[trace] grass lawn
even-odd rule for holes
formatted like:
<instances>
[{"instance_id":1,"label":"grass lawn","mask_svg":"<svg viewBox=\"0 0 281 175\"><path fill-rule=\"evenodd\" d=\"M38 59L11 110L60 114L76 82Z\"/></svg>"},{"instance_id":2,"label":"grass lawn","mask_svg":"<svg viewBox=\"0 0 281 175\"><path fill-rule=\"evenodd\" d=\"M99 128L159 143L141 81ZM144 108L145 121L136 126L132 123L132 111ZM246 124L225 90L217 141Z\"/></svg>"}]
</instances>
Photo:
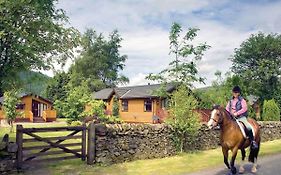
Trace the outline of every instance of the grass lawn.
<instances>
[{"instance_id":1,"label":"grass lawn","mask_svg":"<svg viewBox=\"0 0 281 175\"><path fill-rule=\"evenodd\" d=\"M217 166L223 166L223 159L221 149L217 148L212 150L203 151L199 151L191 153L185 153L175 156L161 159L141 160L112 165L107 167L94 165L92 166L87 165L79 159L69 160L51 163L41 168L34 170L25 172L24 174L50 174L54 175L67 174L95 175L162 175L179 175ZM273 154L276 153L281 153L281 140L271 141L262 143L261 146L260 156ZM67 124L61 123L50 123L41 125L37 125L25 123L23 127L37 127L60 126L64 126ZM0 128L0 137L5 133L9 132L9 128ZM238 162L241 158L240 151L237 158ZM48 133L42 133L44 134L48 134L49 137L56 136ZM16 134L12 134L11 139L13 140ZM248 149L247 152L248 155Z\"/></svg>"}]
</instances>

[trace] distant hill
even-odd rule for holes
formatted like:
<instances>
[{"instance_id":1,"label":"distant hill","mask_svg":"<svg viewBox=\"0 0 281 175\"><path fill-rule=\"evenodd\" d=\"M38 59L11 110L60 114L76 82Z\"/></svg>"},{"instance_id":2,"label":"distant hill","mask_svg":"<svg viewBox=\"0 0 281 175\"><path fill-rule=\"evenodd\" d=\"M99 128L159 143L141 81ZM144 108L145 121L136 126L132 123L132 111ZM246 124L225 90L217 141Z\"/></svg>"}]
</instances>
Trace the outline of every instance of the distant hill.
<instances>
[{"instance_id":1,"label":"distant hill","mask_svg":"<svg viewBox=\"0 0 281 175\"><path fill-rule=\"evenodd\" d=\"M51 78L51 77L48 76L39 72L29 71L26 71L19 73L19 77L22 85L22 91L25 93L34 93L41 96L45 97L45 91L48 83Z\"/></svg>"}]
</instances>

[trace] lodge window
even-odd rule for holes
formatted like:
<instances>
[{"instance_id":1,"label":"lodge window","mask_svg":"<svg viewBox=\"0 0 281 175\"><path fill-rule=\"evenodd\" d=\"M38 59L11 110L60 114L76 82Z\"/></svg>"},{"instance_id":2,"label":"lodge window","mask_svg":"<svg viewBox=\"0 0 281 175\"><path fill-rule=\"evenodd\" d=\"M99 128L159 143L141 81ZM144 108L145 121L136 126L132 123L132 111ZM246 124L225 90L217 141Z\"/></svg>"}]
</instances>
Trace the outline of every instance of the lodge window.
<instances>
[{"instance_id":1,"label":"lodge window","mask_svg":"<svg viewBox=\"0 0 281 175\"><path fill-rule=\"evenodd\" d=\"M151 112L152 110L152 100L145 100L144 103L144 111L147 112Z\"/></svg>"},{"instance_id":2,"label":"lodge window","mask_svg":"<svg viewBox=\"0 0 281 175\"><path fill-rule=\"evenodd\" d=\"M128 100L123 100L122 103L122 111L124 112L128 112Z\"/></svg>"},{"instance_id":3,"label":"lodge window","mask_svg":"<svg viewBox=\"0 0 281 175\"><path fill-rule=\"evenodd\" d=\"M23 110L25 106L25 104L17 104L16 107L16 109Z\"/></svg>"}]
</instances>

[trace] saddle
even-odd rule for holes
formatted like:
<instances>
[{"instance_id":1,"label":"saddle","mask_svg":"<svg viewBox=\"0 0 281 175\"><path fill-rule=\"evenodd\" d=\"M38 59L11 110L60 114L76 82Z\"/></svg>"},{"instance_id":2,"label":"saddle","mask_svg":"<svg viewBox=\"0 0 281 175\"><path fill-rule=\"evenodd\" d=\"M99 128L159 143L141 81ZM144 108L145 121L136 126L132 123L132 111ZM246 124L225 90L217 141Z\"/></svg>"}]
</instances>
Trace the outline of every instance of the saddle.
<instances>
[{"instance_id":1,"label":"saddle","mask_svg":"<svg viewBox=\"0 0 281 175\"><path fill-rule=\"evenodd\" d=\"M241 131L244 138L247 139L248 139L248 136L249 132L253 132L253 138L255 138L255 130L251 123L250 122L251 130L253 131L249 131L243 122L236 120L237 123Z\"/></svg>"}]
</instances>

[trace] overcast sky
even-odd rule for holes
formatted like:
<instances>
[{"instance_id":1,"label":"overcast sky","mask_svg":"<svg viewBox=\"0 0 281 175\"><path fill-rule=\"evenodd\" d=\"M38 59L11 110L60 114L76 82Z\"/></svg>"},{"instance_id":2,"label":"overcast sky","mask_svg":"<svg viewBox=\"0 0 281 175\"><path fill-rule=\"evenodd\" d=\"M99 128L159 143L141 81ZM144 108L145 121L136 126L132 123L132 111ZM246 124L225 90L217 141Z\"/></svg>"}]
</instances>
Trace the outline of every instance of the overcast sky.
<instances>
[{"instance_id":1,"label":"overcast sky","mask_svg":"<svg viewBox=\"0 0 281 175\"><path fill-rule=\"evenodd\" d=\"M260 31L268 33L280 33L281 27L281 1L269 0L186 0L59 0L57 7L65 10L71 25L76 28L81 32L84 32L86 28L94 28L98 33L102 32L106 36L116 28L123 39L122 43L121 54L125 54L129 57L126 62L126 66L122 73L130 79L129 85L139 85L148 83L144 78L148 73L156 73L165 68L172 59L169 55L169 41L168 39L170 28L173 22L180 22L185 32L190 27L196 27L200 28L196 42L206 42L212 47L206 53L198 65L200 71L200 75L207 78L206 85L210 85L214 78L214 71L219 70L224 73L229 70L231 63L228 58L233 54L234 49L240 46L241 42L248 38L252 34L256 33ZM204 85L195 85L198 87Z\"/></svg>"}]
</instances>

